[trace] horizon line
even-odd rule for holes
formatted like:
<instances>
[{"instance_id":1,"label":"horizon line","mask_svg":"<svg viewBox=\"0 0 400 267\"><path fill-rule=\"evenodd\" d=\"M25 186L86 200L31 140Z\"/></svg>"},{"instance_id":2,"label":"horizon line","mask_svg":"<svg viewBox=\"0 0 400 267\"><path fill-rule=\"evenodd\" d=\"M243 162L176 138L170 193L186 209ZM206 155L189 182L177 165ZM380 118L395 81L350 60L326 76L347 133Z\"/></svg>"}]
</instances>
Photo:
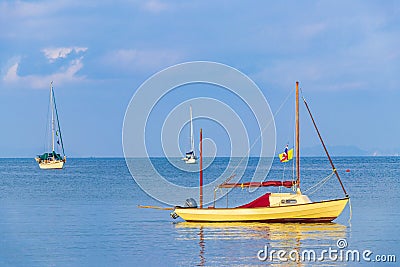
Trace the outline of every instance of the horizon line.
<instances>
[{"instance_id":1,"label":"horizon line","mask_svg":"<svg viewBox=\"0 0 400 267\"><path fill-rule=\"evenodd\" d=\"M83 157L67 157L70 159L125 159L125 157L121 156L87 156ZM330 156L335 158L362 157L400 157L400 155L340 155L336 156ZM158 158L183 158L178 156L176 157L151 156L149 157L128 157L131 159ZM0 156L0 159L33 159L34 161L34 157L4 157ZM305 156L301 156L301 158L326 158L326 156L320 155L303 155ZM226 156L218 156L214 158L244 158L240 156L232 156L234 157ZM249 158L261 158L257 156L256 156L249 156ZM273 158L279 158L278 156L274 156ZM203 157L206 158L212 158L214 157ZM269 157L261 157L263 158L271 158Z\"/></svg>"}]
</instances>

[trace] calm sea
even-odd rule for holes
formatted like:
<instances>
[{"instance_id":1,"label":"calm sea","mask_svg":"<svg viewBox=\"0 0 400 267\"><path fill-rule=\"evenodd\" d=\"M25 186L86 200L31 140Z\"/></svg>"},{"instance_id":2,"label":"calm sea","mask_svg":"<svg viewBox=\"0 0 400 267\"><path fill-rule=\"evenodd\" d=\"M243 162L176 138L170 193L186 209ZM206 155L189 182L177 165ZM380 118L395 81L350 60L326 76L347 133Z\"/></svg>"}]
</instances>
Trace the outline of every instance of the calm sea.
<instances>
[{"instance_id":1,"label":"calm sea","mask_svg":"<svg viewBox=\"0 0 400 267\"><path fill-rule=\"evenodd\" d=\"M301 266L315 265L336 266L366 264L362 254L366 250L372 251L367 258L371 259L371 266L396 266L400 265L400 157L340 157L334 159L351 199L351 212L348 206L339 218L332 224L205 224L187 223L170 218L169 211L137 208L138 205L164 205L145 194L131 177L124 159L69 159L64 170L40 170L33 159L0 159L0 266L222 266L279 265L277 259L261 261L256 257L259 250L285 250L293 256L307 250L314 250L318 258L324 249L341 251L356 250L360 252L360 262L340 260L326 254L324 261L315 260L294 262L289 259L284 265ZM330 174L329 165L325 158L303 158L302 163L302 188L306 189ZM188 175L170 166L165 158L152 159L154 167L169 171L165 174L174 182L189 186L197 186L197 172ZM309 196L313 200L344 196L334 176L322 189ZM206 180L219 175L220 171L227 165L228 159L218 158L204 173ZM291 171L278 162L274 162L268 179L281 180L284 174L289 176ZM245 190L237 189L228 195L230 204L235 204L235 198L241 203L256 197ZM258 162L258 158L251 158L244 179L251 175L251 171ZM396 258L397 263L377 262L375 256L386 256L379 258L393 261L393 254ZM336 242L341 239L342 244L347 241L347 246L339 249ZM226 198L222 198L217 205L226 206ZM148 171L143 167L143 176Z\"/></svg>"}]
</instances>

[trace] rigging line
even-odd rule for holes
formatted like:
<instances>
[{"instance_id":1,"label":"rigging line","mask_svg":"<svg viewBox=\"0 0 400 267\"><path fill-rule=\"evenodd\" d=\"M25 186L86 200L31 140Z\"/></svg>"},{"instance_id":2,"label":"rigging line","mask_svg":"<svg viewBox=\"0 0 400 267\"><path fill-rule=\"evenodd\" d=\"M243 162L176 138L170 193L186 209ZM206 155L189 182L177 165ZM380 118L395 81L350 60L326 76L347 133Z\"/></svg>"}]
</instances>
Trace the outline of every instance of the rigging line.
<instances>
[{"instance_id":1,"label":"rigging line","mask_svg":"<svg viewBox=\"0 0 400 267\"><path fill-rule=\"evenodd\" d=\"M333 176L329 177L330 178L326 180L317 188L315 190L308 193L306 194L310 196L317 192L317 191Z\"/></svg>"},{"instance_id":2,"label":"rigging line","mask_svg":"<svg viewBox=\"0 0 400 267\"><path fill-rule=\"evenodd\" d=\"M261 137L264 131L270 126L271 122L268 122L266 126L262 129L260 135L258 136L250 147L246 154L241 159L237 165L233 170L232 174L234 173L242 162L249 154L251 150L255 145ZM274 115L273 113L273 117L276 117L286 103L293 92L293 90L290 90L289 94L288 94L275 113ZM274 121L273 119L272 121Z\"/></svg>"},{"instance_id":3,"label":"rigging line","mask_svg":"<svg viewBox=\"0 0 400 267\"><path fill-rule=\"evenodd\" d=\"M326 177L312 186L303 192L308 194L309 195L311 195L313 194L318 190L327 182L333 177L334 172L333 172ZM308 193L307 192L311 190L312 189L315 188L315 190L310 193ZM296 197L295 195L291 197L289 198L292 199Z\"/></svg>"},{"instance_id":4,"label":"rigging line","mask_svg":"<svg viewBox=\"0 0 400 267\"><path fill-rule=\"evenodd\" d=\"M329 175L322 179L318 182L306 190L306 192L311 190L312 189L313 189L320 186L320 185L324 183L328 180L333 176L333 172L329 174Z\"/></svg>"},{"instance_id":5,"label":"rigging line","mask_svg":"<svg viewBox=\"0 0 400 267\"><path fill-rule=\"evenodd\" d=\"M222 184L216 186L215 189L216 190L219 188L223 188L219 186L225 184L226 184L230 182L236 175L237 174L234 174L232 175L225 180Z\"/></svg>"},{"instance_id":6,"label":"rigging line","mask_svg":"<svg viewBox=\"0 0 400 267\"><path fill-rule=\"evenodd\" d=\"M292 109L293 115L291 118L291 124L293 128L292 129L292 134L293 140L292 138L293 146L294 147L295 147L296 141L296 126L294 122L295 121L296 113L296 109L295 107L293 111ZM297 178L295 172L295 160L292 159L292 181L297 180ZM293 192L296 192L297 190L297 186L293 186L292 188Z\"/></svg>"},{"instance_id":7,"label":"rigging line","mask_svg":"<svg viewBox=\"0 0 400 267\"><path fill-rule=\"evenodd\" d=\"M352 209L351 200L349 197L349 219L348 222L350 228L351 226L352 213Z\"/></svg>"},{"instance_id":8,"label":"rigging line","mask_svg":"<svg viewBox=\"0 0 400 267\"><path fill-rule=\"evenodd\" d=\"M328 180L333 176L334 172L330 173L329 175L322 179L318 182L306 190L305 191L305 192L309 191L314 188L318 186L322 183L322 184L326 182Z\"/></svg>"},{"instance_id":9,"label":"rigging line","mask_svg":"<svg viewBox=\"0 0 400 267\"><path fill-rule=\"evenodd\" d=\"M63 153L63 156L65 156L65 153L63 143L61 131L58 115L55 99L54 93L54 89L53 91L53 101L56 114L57 124L60 136L61 145Z\"/></svg>"},{"instance_id":10,"label":"rigging line","mask_svg":"<svg viewBox=\"0 0 400 267\"><path fill-rule=\"evenodd\" d=\"M334 172L333 172L326 177L317 183L306 190L303 192L306 193L312 189L313 189L315 190L310 193L308 193L308 195L312 195L313 194L318 190L329 180L333 177Z\"/></svg>"},{"instance_id":11,"label":"rigging line","mask_svg":"<svg viewBox=\"0 0 400 267\"><path fill-rule=\"evenodd\" d=\"M325 145L321 135L319 131L315 121L313 117L309 107L308 108L308 104L303 96L302 95L303 101L309 114L315 129L317 133L321 143L324 149L332 168L332 169L336 176L339 182L346 197L348 197L348 195L341 180L336 168L335 167L331 158Z\"/></svg>"},{"instance_id":12,"label":"rigging line","mask_svg":"<svg viewBox=\"0 0 400 267\"><path fill-rule=\"evenodd\" d=\"M51 126L50 126L51 124L49 123L50 119L50 102L48 102L47 115L47 117L45 129L45 137L44 148L44 152L45 154L47 150L48 152L48 145L49 147L48 139L49 133Z\"/></svg>"},{"instance_id":13,"label":"rigging line","mask_svg":"<svg viewBox=\"0 0 400 267\"><path fill-rule=\"evenodd\" d=\"M294 145L295 143L295 129L293 121L295 116L290 116L290 123L288 125L287 129L291 129L291 131L287 131L287 140L286 144L289 145L290 143L289 138L290 140L290 132L293 131L292 136L293 140L292 141ZM292 181L294 181L294 160L292 160L292 167L293 165L292 172ZM290 110L290 112L294 112L295 114L295 110ZM286 166L285 164L284 167L284 173L286 168ZM292 95L290 93L288 98ZM285 103L287 100L289 99L285 99ZM292 146L291 144L290 147ZM290 150L289 147L288 149ZM288 165L290 164L289 162ZM290 172L290 167L289 170Z\"/></svg>"},{"instance_id":14,"label":"rigging line","mask_svg":"<svg viewBox=\"0 0 400 267\"><path fill-rule=\"evenodd\" d=\"M172 210L175 208L169 207L164 207L149 205L139 205L136 207L141 208L155 209L160 210Z\"/></svg>"},{"instance_id":15,"label":"rigging line","mask_svg":"<svg viewBox=\"0 0 400 267\"><path fill-rule=\"evenodd\" d=\"M286 164L284 164L283 169L282 182L282 184L285 178L285 174ZM281 193L282 189L283 186L279 186L279 193Z\"/></svg>"}]
</instances>

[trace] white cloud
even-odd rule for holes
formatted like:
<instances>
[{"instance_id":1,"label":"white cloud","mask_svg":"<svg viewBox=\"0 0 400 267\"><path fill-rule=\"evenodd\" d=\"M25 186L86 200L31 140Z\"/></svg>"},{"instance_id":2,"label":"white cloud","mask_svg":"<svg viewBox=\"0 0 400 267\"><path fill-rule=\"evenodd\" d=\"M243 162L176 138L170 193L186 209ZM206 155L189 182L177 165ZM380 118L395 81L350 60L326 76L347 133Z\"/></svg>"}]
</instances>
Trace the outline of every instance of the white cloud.
<instances>
[{"instance_id":1,"label":"white cloud","mask_svg":"<svg viewBox=\"0 0 400 267\"><path fill-rule=\"evenodd\" d=\"M79 76L78 73L83 67L83 56L77 57L77 54L84 52L89 48L73 46L73 47L46 48L41 50L46 58L51 63L60 58L74 57L68 61L68 63L62 65L59 69L52 73L43 75L35 74L21 75L19 71L21 64L21 57L15 57L9 60L8 64L3 68L2 75L3 73L2 83L14 87L16 86L28 88L45 88L49 81L54 80L58 83L75 82L84 80L85 76ZM71 53L75 53L75 55L71 55Z\"/></svg>"},{"instance_id":2,"label":"white cloud","mask_svg":"<svg viewBox=\"0 0 400 267\"><path fill-rule=\"evenodd\" d=\"M75 82L84 80L86 78L83 76L77 76L78 71L83 68L83 62L82 64L83 57L79 58L71 61L69 65L66 68L52 74L46 75L29 75L23 76L19 75L18 70L20 65L20 61L15 62L11 67L9 67L4 76L2 82L12 86L12 85L17 86L29 87L37 89L43 89L47 88L49 81L57 81L57 83Z\"/></svg>"},{"instance_id":3,"label":"white cloud","mask_svg":"<svg viewBox=\"0 0 400 267\"><path fill-rule=\"evenodd\" d=\"M18 80L18 76L17 74L19 63L20 62L16 62L8 69L3 79L6 82L14 82Z\"/></svg>"},{"instance_id":4,"label":"white cloud","mask_svg":"<svg viewBox=\"0 0 400 267\"><path fill-rule=\"evenodd\" d=\"M84 52L88 49L85 47L61 47L59 48L46 48L42 50L42 51L46 57L50 62L54 62L56 59L61 58L65 58L70 54L73 52L77 53Z\"/></svg>"},{"instance_id":5,"label":"white cloud","mask_svg":"<svg viewBox=\"0 0 400 267\"><path fill-rule=\"evenodd\" d=\"M333 9L325 1L323 7L318 7L321 13L317 16L304 17L294 24L291 20L285 29L278 27L274 24L266 25L265 29L268 40L266 44L267 55L271 57L262 68L254 72L257 79L285 88L296 80L310 84L317 90L345 91L352 90L373 90L392 89L396 88L394 84L398 81L400 51L399 53L400 40L397 27L393 23L398 20L397 12L388 12L383 5L361 5L364 7L353 14L354 8L346 9L339 5Z\"/></svg>"}]
</instances>

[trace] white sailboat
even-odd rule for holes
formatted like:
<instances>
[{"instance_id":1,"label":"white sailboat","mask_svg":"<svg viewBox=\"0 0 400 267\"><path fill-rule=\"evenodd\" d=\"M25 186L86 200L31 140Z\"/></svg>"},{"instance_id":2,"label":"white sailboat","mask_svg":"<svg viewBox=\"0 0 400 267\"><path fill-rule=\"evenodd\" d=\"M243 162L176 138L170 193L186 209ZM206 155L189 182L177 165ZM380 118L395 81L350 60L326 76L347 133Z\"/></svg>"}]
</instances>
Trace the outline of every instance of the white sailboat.
<instances>
[{"instance_id":1,"label":"white sailboat","mask_svg":"<svg viewBox=\"0 0 400 267\"><path fill-rule=\"evenodd\" d=\"M191 149L190 151L186 153L185 157L183 159L186 163L191 164L192 164L196 163L197 157L195 156L194 145L193 129L192 114L192 106L190 106L190 135L191 145Z\"/></svg>"},{"instance_id":2,"label":"white sailboat","mask_svg":"<svg viewBox=\"0 0 400 267\"><path fill-rule=\"evenodd\" d=\"M51 152L46 152L41 155L37 155L35 159L41 169L62 169L66 160L61 132L57 109L55 99L53 88L53 81L50 84L50 105L51 119L50 123L51 131ZM62 156L56 152L56 147L55 143L57 143L57 146L62 148ZM58 140L55 142L56 139Z\"/></svg>"}]
</instances>

